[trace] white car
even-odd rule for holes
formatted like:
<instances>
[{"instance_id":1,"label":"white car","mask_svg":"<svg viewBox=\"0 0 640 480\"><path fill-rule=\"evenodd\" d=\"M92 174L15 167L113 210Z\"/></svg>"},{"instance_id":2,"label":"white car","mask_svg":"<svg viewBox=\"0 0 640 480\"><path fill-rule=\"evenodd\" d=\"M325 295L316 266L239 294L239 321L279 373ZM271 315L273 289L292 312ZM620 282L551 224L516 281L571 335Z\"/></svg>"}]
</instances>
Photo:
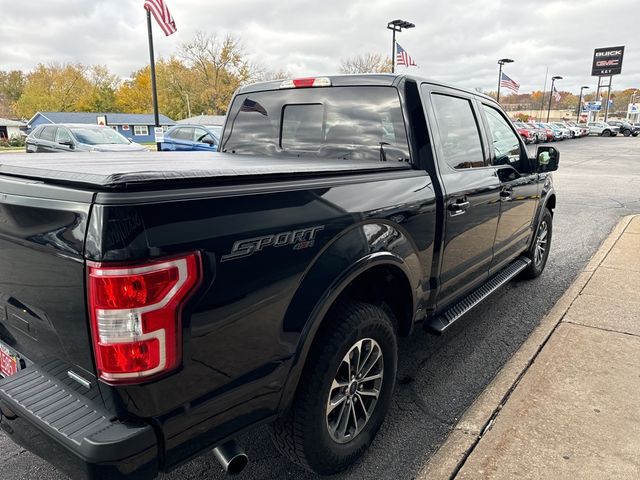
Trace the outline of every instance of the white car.
<instances>
[{"instance_id":1,"label":"white car","mask_svg":"<svg viewBox=\"0 0 640 480\"><path fill-rule=\"evenodd\" d=\"M616 136L619 132L619 127L612 126L604 122L601 121L597 122L589 122L588 126L590 130L589 133L594 134L601 136L607 137L612 136Z\"/></svg>"}]
</instances>

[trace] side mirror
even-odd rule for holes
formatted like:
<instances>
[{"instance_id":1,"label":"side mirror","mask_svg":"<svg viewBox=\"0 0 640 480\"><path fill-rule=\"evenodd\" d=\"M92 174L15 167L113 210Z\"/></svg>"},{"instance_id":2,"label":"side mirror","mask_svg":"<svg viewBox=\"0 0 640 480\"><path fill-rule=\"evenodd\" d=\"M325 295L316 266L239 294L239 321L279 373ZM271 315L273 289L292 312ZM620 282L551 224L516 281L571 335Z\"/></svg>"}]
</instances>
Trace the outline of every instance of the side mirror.
<instances>
[{"instance_id":1,"label":"side mirror","mask_svg":"<svg viewBox=\"0 0 640 480\"><path fill-rule=\"evenodd\" d=\"M558 169L559 163L560 154L558 150L554 147L550 146L541 146L537 148L536 157L536 173L542 173L555 171Z\"/></svg>"},{"instance_id":2,"label":"side mirror","mask_svg":"<svg viewBox=\"0 0 640 480\"><path fill-rule=\"evenodd\" d=\"M70 140L65 140L67 141L63 141L59 142L60 145L67 146L72 149L76 146L75 145L74 142Z\"/></svg>"}]
</instances>

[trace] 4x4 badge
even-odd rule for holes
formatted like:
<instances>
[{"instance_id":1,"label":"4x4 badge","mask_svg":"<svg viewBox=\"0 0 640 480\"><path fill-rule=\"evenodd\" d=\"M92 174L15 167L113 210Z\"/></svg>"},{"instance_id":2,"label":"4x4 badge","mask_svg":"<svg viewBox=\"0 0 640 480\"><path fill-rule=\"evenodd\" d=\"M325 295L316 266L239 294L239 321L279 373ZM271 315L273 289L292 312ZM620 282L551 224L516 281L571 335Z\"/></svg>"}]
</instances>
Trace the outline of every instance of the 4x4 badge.
<instances>
[{"instance_id":1,"label":"4x4 badge","mask_svg":"<svg viewBox=\"0 0 640 480\"><path fill-rule=\"evenodd\" d=\"M312 227L251 238L235 242L230 253L221 257L221 262L247 257L257 252L261 251L266 247L274 247L293 246L294 251L312 247L314 244L317 233L325 228L322 226L314 226Z\"/></svg>"}]
</instances>

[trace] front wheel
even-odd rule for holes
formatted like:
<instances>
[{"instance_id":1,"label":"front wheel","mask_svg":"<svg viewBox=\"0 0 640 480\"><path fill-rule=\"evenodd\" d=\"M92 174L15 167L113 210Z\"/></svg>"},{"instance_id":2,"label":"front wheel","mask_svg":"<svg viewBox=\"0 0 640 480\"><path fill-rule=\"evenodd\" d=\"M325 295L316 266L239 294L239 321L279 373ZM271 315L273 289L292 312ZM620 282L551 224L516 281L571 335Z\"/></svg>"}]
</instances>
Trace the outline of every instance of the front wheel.
<instances>
[{"instance_id":1,"label":"front wheel","mask_svg":"<svg viewBox=\"0 0 640 480\"><path fill-rule=\"evenodd\" d=\"M532 279L541 275L546 265L550 249L552 236L552 227L553 217L549 209L545 208L544 212L536 230L534 239L530 248L526 255L532 260L529 266L522 272L522 277Z\"/></svg>"},{"instance_id":2,"label":"front wheel","mask_svg":"<svg viewBox=\"0 0 640 480\"><path fill-rule=\"evenodd\" d=\"M271 432L274 443L278 449L296 463L319 474L328 475L340 472L355 462L366 450L373 440L383 422L390 404L395 382L397 367L397 343L392 314L385 309L371 304L359 302L349 302L335 308L315 340L307 361L291 409L272 425Z\"/></svg>"},{"instance_id":3,"label":"front wheel","mask_svg":"<svg viewBox=\"0 0 640 480\"><path fill-rule=\"evenodd\" d=\"M602 132L601 136L606 137L610 137L611 135L611 131L607 130L606 130Z\"/></svg>"}]
</instances>

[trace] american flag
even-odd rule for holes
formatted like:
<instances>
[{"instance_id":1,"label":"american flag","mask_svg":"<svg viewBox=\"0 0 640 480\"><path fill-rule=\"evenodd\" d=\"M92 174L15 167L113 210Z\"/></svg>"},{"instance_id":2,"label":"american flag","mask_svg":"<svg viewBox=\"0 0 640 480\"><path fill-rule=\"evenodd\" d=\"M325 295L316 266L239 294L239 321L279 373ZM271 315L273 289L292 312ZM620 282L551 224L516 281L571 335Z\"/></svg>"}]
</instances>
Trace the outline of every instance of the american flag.
<instances>
[{"instance_id":1,"label":"american flag","mask_svg":"<svg viewBox=\"0 0 640 480\"><path fill-rule=\"evenodd\" d=\"M417 65L410 55L401 47L399 43L396 42L397 52L396 65L403 65L408 67L411 66L417 66Z\"/></svg>"},{"instance_id":2,"label":"american flag","mask_svg":"<svg viewBox=\"0 0 640 480\"><path fill-rule=\"evenodd\" d=\"M168 8L163 0L145 0L144 8L152 13L156 21L164 32L166 36L168 36L176 32L177 28L175 22L168 9Z\"/></svg>"},{"instance_id":3,"label":"american flag","mask_svg":"<svg viewBox=\"0 0 640 480\"><path fill-rule=\"evenodd\" d=\"M554 85L553 92L553 96L555 101L558 102L561 100L561 96L558 91Z\"/></svg>"},{"instance_id":4,"label":"american flag","mask_svg":"<svg viewBox=\"0 0 640 480\"><path fill-rule=\"evenodd\" d=\"M259 102L251 100L247 97L243 102L240 108L240 112L256 112L262 114L260 115L268 116L268 112L266 110Z\"/></svg>"},{"instance_id":5,"label":"american flag","mask_svg":"<svg viewBox=\"0 0 640 480\"><path fill-rule=\"evenodd\" d=\"M501 87L503 87L512 90L514 93L518 93L520 85L515 81L509 77L504 73L502 73L501 76Z\"/></svg>"}]
</instances>

